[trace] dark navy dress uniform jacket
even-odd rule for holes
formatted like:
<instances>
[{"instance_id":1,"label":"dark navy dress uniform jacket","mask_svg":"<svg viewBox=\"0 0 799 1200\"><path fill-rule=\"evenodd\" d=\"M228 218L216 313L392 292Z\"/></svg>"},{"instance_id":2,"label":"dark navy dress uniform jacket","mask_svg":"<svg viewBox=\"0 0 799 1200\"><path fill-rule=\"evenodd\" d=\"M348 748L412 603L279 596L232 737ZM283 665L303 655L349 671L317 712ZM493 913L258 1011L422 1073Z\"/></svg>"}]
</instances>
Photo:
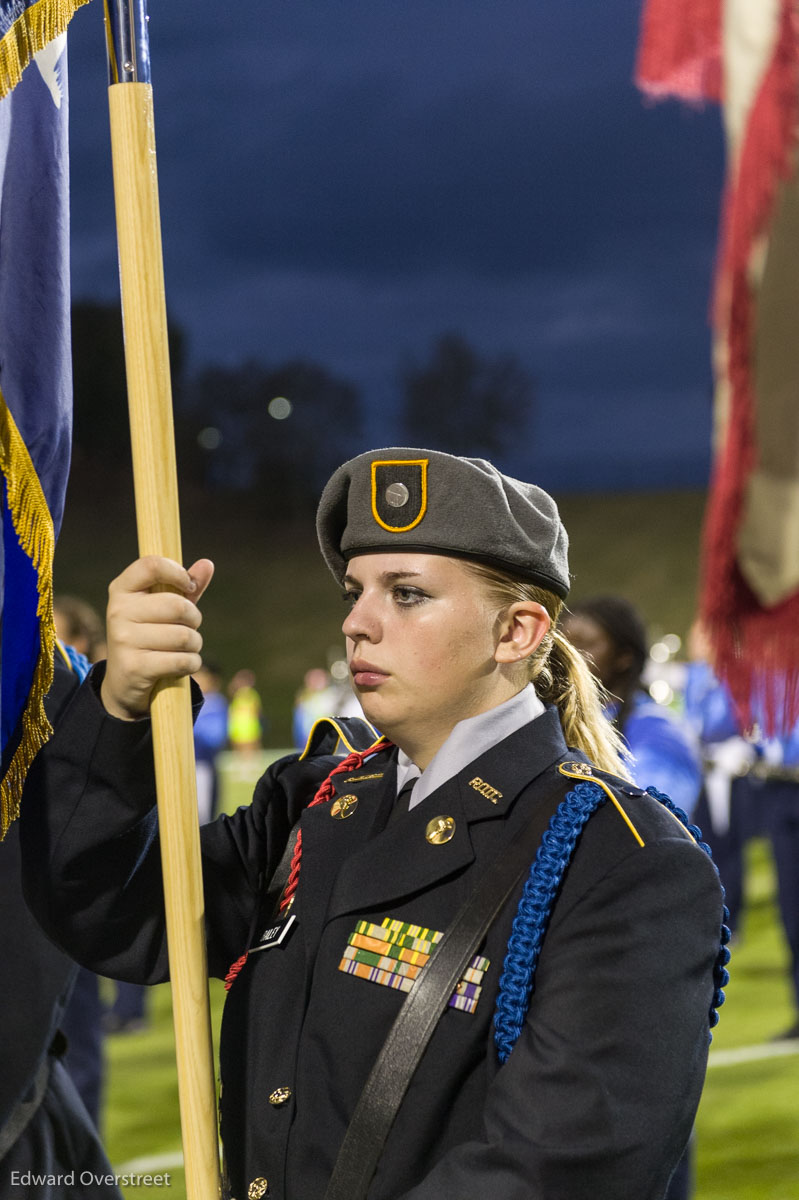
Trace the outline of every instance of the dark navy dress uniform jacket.
<instances>
[{"instance_id":1,"label":"dark navy dress uniform jacket","mask_svg":"<svg viewBox=\"0 0 799 1200\"><path fill-rule=\"evenodd\" d=\"M4 967L0 980L0 1034L2 1049L0 1076L0 1198L14 1200L69 1200L78 1195L97 1200L121 1200L121 1193L112 1181L114 1175L89 1115L62 1062L66 1043L60 1028L77 969L68 956L43 935L23 899L19 821L13 823L0 847L0 951ZM56 725L77 679L63 664L57 652L56 680L47 699L47 717Z\"/></svg>"},{"instance_id":2,"label":"dark navy dress uniform jacket","mask_svg":"<svg viewBox=\"0 0 799 1200\"><path fill-rule=\"evenodd\" d=\"M369 1191L370 1200L589 1200L660 1200L690 1133L705 1071L722 902L714 867L673 816L632 786L617 793L645 844L641 847L610 802L590 817L557 895L521 1036L505 1066L497 1063L492 1018L518 891L493 925L480 952L490 961L474 1013L446 1009L415 1074ZM360 769L335 777L335 795L358 795L358 805L347 819L331 819L332 801L302 812L337 760L323 756L281 759L258 783L252 805L201 829L209 968L219 978L270 922L262 898L301 811L302 869L294 906L297 922L283 945L251 955L227 996L221 1041L222 1129L231 1196L244 1200L255 1181L268 1180L270 1200L321 1200L337 1151L365 1080L403 1000L403 992L342 972L338 966L357 921L394 919L444 931L486 867L511 843L542 799L573 786L556 771L566 752L557 714L550 710L475 760L408 814L388 820L395 794L395 763L391 751L375 755ZM148 721L124 723L105 715L89 678L31 772L23 809L27 891L41 924L79 961L106 975L153 984L168 973ZM436 815L454 819L455 835L442 846L426 841L425 826ZM476 777L501 794L493 800L469 785ZM282 1105L269 1102L277 1089L291 1089Z\"/></svg>"}]
</instances>

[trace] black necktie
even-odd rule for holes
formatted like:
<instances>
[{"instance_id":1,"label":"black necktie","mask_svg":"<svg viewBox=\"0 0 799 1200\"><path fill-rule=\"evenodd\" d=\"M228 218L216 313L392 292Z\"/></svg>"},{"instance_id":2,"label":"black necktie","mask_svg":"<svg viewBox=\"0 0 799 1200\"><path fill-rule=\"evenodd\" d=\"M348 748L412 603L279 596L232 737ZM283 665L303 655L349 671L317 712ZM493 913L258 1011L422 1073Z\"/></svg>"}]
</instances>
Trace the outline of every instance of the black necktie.
<instances>
[{"instance_id":1,"label":"black necktie","mask_svg":"<svg viewBox=\"0 0 799 1200\"><path fill-rule=\"evenodd\" d=\"M412 790L419 776L414 776L406 781L398 793L395 803L392 809L390 820L391 821L402 815L407 813Z\"/></svg>"}]
</instances>

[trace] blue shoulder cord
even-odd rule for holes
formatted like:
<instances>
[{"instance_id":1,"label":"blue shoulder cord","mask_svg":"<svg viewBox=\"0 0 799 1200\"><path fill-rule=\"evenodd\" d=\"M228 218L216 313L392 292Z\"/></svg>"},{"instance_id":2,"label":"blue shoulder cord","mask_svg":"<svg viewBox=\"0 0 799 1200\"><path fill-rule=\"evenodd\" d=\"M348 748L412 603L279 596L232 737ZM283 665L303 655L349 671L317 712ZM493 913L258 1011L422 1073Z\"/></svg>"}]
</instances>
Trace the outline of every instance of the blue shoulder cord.
<instances>
[{"instance_id":1,"label":"blue shoulder cord","mask_svg":"<svg viewBox=\"0 0 799 1200\"><path fill-rule=\"evenodd\" d=\"M580 782L566 795L553 816L543 837L520 900L508 944L494 1018L496 1043L500 1064L507 1060L521 1032L534 988L534 975L556 892L572 856L578 838L591 814L607 800L607 794L594 782ZM711 1029L718 1021L718 1010L725 998L723 988L729 980L728 970L730 929L722 922L720 933L720 948L713 971L714 993L709 1015ZM695 838L700 848L712 859L710 847L701 840L701 832L667 796L650 787L646 792L669 810ZM729 919L729 910L723 906L723 922Z\"/></svg>"}]
</instances>

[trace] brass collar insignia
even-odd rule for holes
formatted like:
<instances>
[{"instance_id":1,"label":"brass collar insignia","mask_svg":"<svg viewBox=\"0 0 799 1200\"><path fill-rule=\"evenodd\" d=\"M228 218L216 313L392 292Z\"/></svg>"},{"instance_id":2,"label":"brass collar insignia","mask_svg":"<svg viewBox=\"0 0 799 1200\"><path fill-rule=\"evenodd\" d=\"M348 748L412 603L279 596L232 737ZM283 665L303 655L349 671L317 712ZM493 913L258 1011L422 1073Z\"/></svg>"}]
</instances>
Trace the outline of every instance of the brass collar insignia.
<instances>
[{"instance_id":1,"label":"brass collar insignia","mask_svg":"<svg viewBox=\"0 0 799 1200\"><path fill-rule=\"evenodd\" d=\"M473 788L488 799L494 804L504 796L502 792L490 785L479 777L475 777L469 781L469 786Z\"/></svg>"}]
</instances>

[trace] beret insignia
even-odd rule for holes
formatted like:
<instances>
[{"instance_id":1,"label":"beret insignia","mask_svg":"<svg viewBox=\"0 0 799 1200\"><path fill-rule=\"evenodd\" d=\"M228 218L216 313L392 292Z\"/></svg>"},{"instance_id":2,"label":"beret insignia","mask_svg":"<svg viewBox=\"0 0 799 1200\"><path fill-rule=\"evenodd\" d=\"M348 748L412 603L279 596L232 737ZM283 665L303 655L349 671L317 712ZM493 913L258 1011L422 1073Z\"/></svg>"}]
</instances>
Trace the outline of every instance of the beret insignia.
<instances>
[{"instance_id":1,"label":"beret insignia","mask_svg":"<svg viewBox=\"0 0 799 1200\"><path fill-rule=\"evenodd\" d=\"M414 460L376 460L371 463L371 504L373 517L380 527L388 532L399 533L412 529L422 521L427 508L427 477L428 459Z\"/></svg>"}]
</instances>

